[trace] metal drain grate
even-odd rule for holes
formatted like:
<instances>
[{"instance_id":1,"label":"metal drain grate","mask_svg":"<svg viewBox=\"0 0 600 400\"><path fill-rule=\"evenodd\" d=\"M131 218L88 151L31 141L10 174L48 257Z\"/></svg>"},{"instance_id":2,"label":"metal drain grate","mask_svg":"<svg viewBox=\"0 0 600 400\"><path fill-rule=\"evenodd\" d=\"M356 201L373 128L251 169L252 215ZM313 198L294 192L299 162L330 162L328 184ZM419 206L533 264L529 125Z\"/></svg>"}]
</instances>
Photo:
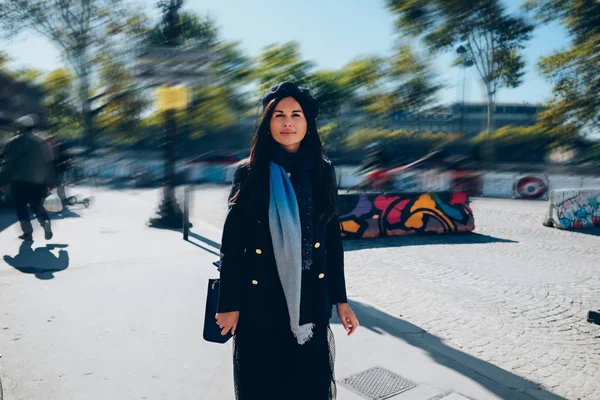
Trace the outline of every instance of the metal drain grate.
<instances>
[{"instance_id":1,"label":"metal drain grate","mask_svg":"<svg viewBox=\"0 0 600 400\"><path fill-rule=\"evenodd\" d=\"M430 398L427 400L441 400L445 399L458 400L466 399L464 400L476 400L474 398L460 394L452 390L448 390L448 391L442 393L436 396Z\"/></svg>"},{"instance_id":2,"label":"metal drain grate","mask_svg":"<svg viewBox=\"0 0 600 400\"><path fill-rule=\"evenodd\" d=\"M417 386L414 382L408 380L381 367L375 367L354 375L350 376L339 381L339 383L370 400L384 400L403 392L407 391Z\"/></svg>"},{"instance_id":3,"label":"metal drain grate","mask_svg":"<svg viewBox=\"0 0 600 400\"><path fill-rule=\"evenodd\" d=\"M453 393L454 393L451 389L440 394L430 398L427 400L440 400L444 398L445 397L447 397Z\"/></svg>"}]
</instances>

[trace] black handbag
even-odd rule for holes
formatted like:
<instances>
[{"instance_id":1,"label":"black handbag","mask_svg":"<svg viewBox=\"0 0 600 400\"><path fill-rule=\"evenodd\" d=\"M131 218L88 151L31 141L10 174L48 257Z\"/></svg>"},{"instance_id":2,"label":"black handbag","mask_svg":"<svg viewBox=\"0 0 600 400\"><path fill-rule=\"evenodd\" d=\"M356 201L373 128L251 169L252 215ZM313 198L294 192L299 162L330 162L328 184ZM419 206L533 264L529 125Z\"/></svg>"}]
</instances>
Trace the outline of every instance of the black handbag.
<instances>
[{"instance_id":1,"label":"black handbag","mask_svg":"<svg viewBox=\"0 0 600 400\"><path fill-rule=\"evenodd\" d=\"M222 329L217 325L215 317L217 310L219 296L220 280L217 278L212 278L208 280L206 304L203 332L203 337L205 341L222 344L225 343L233 336L231 330L225 335L221 334ZM219 270L220 266L220 261L213 263Z\"/></svg>"}]
</instances>

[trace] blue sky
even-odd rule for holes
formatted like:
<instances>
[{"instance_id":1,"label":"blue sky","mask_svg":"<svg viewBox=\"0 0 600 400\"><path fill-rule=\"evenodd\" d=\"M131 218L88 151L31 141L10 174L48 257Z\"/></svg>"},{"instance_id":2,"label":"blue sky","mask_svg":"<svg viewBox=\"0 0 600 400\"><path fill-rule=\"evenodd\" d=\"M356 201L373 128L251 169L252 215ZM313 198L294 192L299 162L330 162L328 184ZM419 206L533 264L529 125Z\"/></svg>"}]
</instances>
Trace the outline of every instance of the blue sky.
<instances>
[{"instance_id":1,"label":"blue sky","mask_svg":"<svg viewBox=\"0 0 600 400\"><path fill-rule=\"evenodd\" d=\"M397 37L393 29L393 19L385 8L384 0L305 0L301 2L278 0L249 1L245 0L187 0L183 8L200 13L209 13L221 28L222 36L227 40L238 40L248 55L257 56L263 47L272 43L294 40L300 42L303 58L316 62L318 69L333 69L341 67L356 57L366 55L385 55L392 47ZM499 102L536 103L545 101L551 94L551 85L544 80L537 71L536 64L538 59L568 45L567 35L560 26L552 25L537 28L525 52L527 65L524 85L516 89L502 89L496 97ZM0 49L7 51L17 66L29 66L49 71L62 65L61 57L52 44L39 37L28 35L9 42L0 42ZM461 99L463 72L460 68L450 68L453 55L443 55L434 60L440 79L448 86L440 94L440 101L450 103ZM466 101L480 101L484 98L480 80L475 69L471 67L466 74ZM155 15L156 0L139 0L134 2ZM517 9L522 0L504 0L511 10Z\"/></svg>"}]
</instances>

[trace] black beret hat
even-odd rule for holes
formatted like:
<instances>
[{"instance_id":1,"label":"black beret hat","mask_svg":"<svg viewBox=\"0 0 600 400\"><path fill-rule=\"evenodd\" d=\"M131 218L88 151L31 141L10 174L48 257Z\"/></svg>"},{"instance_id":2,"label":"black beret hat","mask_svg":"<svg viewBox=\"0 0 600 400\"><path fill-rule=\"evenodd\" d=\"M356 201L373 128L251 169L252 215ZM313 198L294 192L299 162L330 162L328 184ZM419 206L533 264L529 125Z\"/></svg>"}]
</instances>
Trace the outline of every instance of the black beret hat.
<instances>
[{"instance_id":1,"label":"black beret hat","mask_svg":"<svg viewBox=\"0 0 600 400\"><path fill-rule=\"evenodd\" d=\"M314 116L315 118L318 116L319 110L318 102L310 93L309 89L297 86L294 82L285 81L274 86L267 90L262 100L263 110L265 109L270 102L274 99L280 100L286 97L292 97L298 101L304 112Z\"/></svg>"}]
</instances>

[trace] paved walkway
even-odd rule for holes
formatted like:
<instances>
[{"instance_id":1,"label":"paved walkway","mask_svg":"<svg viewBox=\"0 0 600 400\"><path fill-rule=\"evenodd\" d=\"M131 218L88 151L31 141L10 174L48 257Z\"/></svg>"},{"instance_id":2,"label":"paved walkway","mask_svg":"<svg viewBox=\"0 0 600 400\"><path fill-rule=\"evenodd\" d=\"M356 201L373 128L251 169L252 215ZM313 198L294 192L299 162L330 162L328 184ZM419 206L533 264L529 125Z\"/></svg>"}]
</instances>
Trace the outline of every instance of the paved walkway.
<instances>
[{"instance_id":1,"label":"paved walkway","mask_svg":"<svg viewBox=\"0 0 600 400\"><path fill-rule=\"evenodd\" d=\"M392 314L408 321L447 341L450 346L523 377L567 398L600 399L600 327L586 322L587 311L600 308L600 252L600 230L562 231L541 226L548 202L492 199L475 199L472 204L476 222L476 235L398 238L346 242L347 280L350 291L388 310ZM217 226L221 226L226 210L222 207L228 188L210 186L196 193L195 215Z\"/></svg>"},{"instance_id":2,"label":"paved walkway","mask_svg":"<svg viewBox=\"0 0 600 400\"><path fill-rule=\"evenodd\" d=\"M149 229L144 224L158 203L156 191L99 191L91 209L73 209L73 213L54 221L56 236L48 245L36 230L36 240L31 247L20 245L11 213L0 213L0 250L9 257L0 262L0 377L3 383L5 400L46 399L233 399L230 344L222 346L204 342L201 337L206 280L216 274L211 264L218 253L220 234L218 227L195 219L191 242L184 242L178 232ZM456 325L450 325L450 339L435 332L446 327L443 323L426 326L418 321L457 312L457 304L475 304L467 288L476 288L481 279L460 281L451 279L424 285L438 275L420 273L428 264L421 265L413 252L422 250L434 257L433 252L438 251L453 265L452 253L459 252L464 260L482 246L515 246L509 242L480 238L461 245L461 239L426 238L436 242L421 246L417 237L403 242L347 242L348 281L352 305L361 320L362 328L353 337L346 337L340 324L332 320L337 343L336 374L340 381L375 367L382 367L405 379L405 387L414 386L393 399L561 399L523 377L500 368L472 352L470 347L460 348L455 344ZM338 400L362 399L340 383ZM205 212L212 212L201 194L195 197ZM224 188L214 191L216 196L223 196ZM439 295L454 292L453 297Z\"/></svg>"}]
</instances>

